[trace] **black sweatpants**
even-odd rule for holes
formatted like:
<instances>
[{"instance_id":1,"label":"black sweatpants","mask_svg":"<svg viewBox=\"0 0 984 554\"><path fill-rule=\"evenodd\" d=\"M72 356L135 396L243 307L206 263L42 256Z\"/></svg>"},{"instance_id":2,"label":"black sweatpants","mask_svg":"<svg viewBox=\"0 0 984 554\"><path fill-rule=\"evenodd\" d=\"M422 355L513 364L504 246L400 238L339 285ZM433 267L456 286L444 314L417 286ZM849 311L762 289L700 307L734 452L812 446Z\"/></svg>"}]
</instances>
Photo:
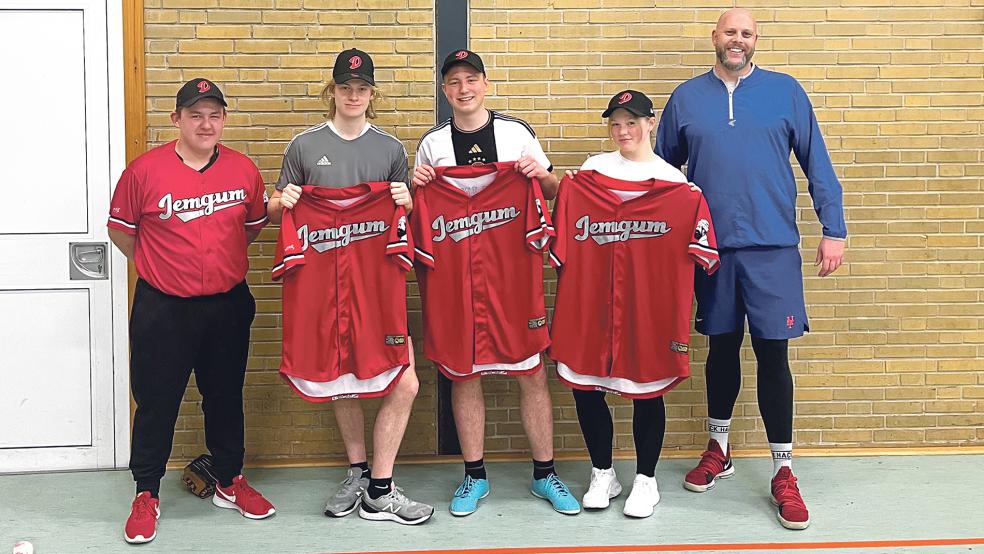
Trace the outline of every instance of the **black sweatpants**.
<instances>
[{"instance_id":1,"label":"black sweatpants","mask_svg":"<svg viewBox=\"0 0 984 554\"><path fill-rule=\"evenodd\" d=\"M131 359L130 366L131 390L136 403L132 435L130 466L138 491L146 490L157 494L172 449L174 430L179 408L191 374L194 369L204 411L206 444L214 459L216 476L225 487L241 472L244 453L243 388L249 343L250 327L255 315L256 303L244 281L225 293L201 297L185 298L168 295L156 289L141 279L137 283L130 322Z\"/></svg>"},{"instance_id":2,"label":"black sweatpants","mask_svg":"<svg viewBox=\"0 0 984 554\"><path fill-rule=\"evenodd\" d=\"M588 391L573 389L573 394L580 426L594 468L607 469L612 467L612 454L614 431L612 416L606 400L606 393L601 391ZM633 400L633 435L636 453L636 473L653 477L660 456L664 438L666 418L664 399L660 397L641 400Z\"/></svg>"}]
</instances>

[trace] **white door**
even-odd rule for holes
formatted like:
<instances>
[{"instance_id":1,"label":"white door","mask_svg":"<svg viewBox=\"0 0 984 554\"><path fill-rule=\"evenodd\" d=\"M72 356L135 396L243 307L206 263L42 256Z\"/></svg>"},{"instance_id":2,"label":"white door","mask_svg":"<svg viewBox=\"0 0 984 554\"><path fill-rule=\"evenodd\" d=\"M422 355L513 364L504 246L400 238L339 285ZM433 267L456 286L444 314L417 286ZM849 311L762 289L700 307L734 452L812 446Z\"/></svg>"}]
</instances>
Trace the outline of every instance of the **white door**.
<instances>
[{"instance_id":1,"label":"white door","mask_svg":"<svg viewBox=\"0 0 984 554\"><path fill-rule=\"evenodd\" d=\"M0 472L118 467L127 464L129 414L126 335L127 280L125 259L111 251L105 226L111 191L123 165L122 20L119 3L91 0L0 0L0 69L5 84L0 88L0 160L0 190L4 191L0 207Z\"/></svg>"}]
</instances>

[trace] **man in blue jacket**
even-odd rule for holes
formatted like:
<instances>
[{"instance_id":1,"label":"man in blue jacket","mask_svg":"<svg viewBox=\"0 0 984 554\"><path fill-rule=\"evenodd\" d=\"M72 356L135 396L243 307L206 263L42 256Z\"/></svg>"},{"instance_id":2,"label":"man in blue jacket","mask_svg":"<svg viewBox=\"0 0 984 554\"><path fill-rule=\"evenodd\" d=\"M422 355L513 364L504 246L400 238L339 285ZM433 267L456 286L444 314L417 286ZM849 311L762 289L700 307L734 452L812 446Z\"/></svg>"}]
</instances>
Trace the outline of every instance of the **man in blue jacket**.
<instances>
[{"instance_id":1,"label":"man in blue jacket","mask_svg":"<svg viewBox=\"0 0 984 554\"><path fill-rule=\"evenodd\" d=\"M819 276L831 275L841 265L847 233L843 210L841 185L836 177L811 104L803 88L791 76L763 69L751 63L758 35L756 21L749 11L736 8L722 14L711 36L717 58L713 69L680 85L670 97L658 127L656 153L677 168L687 163L689 180L702 188L710 207L721 253L721 268L710 277L697 272L697 330L710 338L706 367L709 443L696 468L686 475L684 486L694 492L705 492L714 486L716 478L729 478L734 472L727 437L741 382L739 352L742 342L746 317L757 362L758 401L773 456L772 498L780 523L788 529L805 529L809 524L809 514L792 472L793 383L788 361L788 341L809 330L805 308L795 204L798 191L789 158L792 151L807 178L809 192L824 232L815 258Z\"/></svg>"}]
</instances>

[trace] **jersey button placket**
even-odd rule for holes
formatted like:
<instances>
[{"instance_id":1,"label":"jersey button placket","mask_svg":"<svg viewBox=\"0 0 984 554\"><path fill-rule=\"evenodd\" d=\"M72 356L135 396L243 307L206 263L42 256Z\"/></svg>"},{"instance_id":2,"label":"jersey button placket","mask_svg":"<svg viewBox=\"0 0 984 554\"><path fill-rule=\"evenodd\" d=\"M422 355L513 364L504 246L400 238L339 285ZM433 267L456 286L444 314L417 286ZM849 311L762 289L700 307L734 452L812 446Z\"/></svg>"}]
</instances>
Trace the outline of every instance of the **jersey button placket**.
<instances>
[{"instance_id":1,"label":"jersey button placket","mask_svg":"<svg viewBox=\"0 0 984 554\"><path fill-rule=\"evenodd\" d=\"M624 260L627 250L625 241L617 240L612 245L609 273L611 292L610 314L609 312L611 334L608 346L610 363L608 367L608 376L616 373L616 367L620 362L620 357L616 347L622 343L623 337L623 330L624 304L625 299L624 280L620 277L622 273L620 269L624 267ZM614 221L619 222L623 220L624 216L620 205L615 212Z\"/></svg>"},{"instance_id":2,"label":"jersey button placket","mask_svg":"<svg viewBox=\"0 0 984 554\"><path fill-rule=\"evenodd\" d=\"M468 237L468 249L471 269L470 274L473 317L473 362L477 364L488 349L488 327L486 302L488 295L486 277L484 270L484 261L481 256L481 244L483 233L475 233ZM476 212L472 199L468 200L466 215L471 222Z\"/></svg>"},{"instance_id":3,"label":"jersey button placket","mask_svg":"<svg viewBox=\"0 0 984 554\"><path fill-rule=\"evenodd\" d=\"M335 273L334 284L335 288L337 333L336 338L338 356L339 372L354 372L351 343L351 338L352 299L350 294L351 288L348 283L351 278L351 261L348 248L340 244L341 238L340 236L334 249ZM345 219L339 213L335 213L331 219L331 227L337 229L345 224Z\"/></svg>"}]
</instances>

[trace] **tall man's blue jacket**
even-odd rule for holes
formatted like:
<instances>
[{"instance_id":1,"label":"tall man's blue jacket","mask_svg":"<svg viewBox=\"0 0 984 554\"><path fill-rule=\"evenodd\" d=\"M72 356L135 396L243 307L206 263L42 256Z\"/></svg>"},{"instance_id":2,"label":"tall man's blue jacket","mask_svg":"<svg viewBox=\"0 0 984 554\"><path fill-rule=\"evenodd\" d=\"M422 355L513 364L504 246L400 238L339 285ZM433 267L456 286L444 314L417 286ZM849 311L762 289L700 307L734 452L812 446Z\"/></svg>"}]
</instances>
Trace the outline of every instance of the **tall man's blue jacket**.
<instances>
[{"instance_id":1,"label":"tall man's blue jacket","mask_svg":"<svg viewBox=\"0 0 984 554\"><path fill-rule=\"evenodd\" d=\"M680 85L672 94L663 113L658 127L656 153L676 168L688 164L688 179L702 188L710 208L720 248L741 248L753 246L793 246L799 244L795 207L797 189L790 161L790 151L795 155L807 179L814 206L826 237L844 239L847 235L842 202L842 188L835 174L810 102L803 88L791 76L754 67L753 71L739 82L733 93L729 92L723 81L711 70Z\"/></svg>"}]
</instances>

